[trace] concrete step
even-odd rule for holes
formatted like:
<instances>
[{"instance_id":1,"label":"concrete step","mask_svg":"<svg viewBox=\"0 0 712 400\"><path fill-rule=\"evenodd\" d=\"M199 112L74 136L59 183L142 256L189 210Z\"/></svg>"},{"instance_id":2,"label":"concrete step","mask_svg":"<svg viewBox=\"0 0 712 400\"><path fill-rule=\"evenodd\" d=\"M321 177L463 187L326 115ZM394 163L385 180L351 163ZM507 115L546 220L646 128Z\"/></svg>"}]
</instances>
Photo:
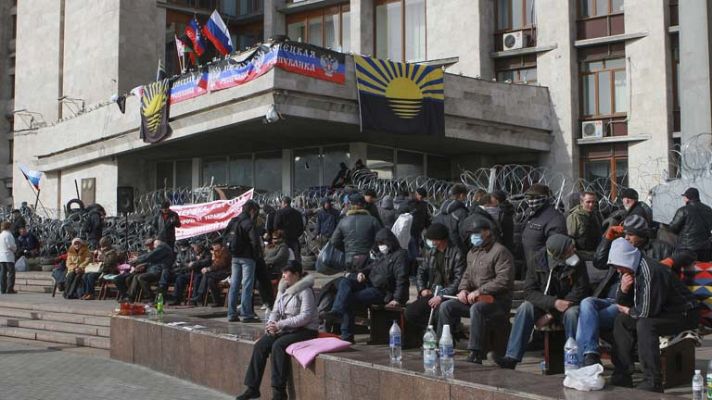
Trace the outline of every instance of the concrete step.
<instances>
[{"instance_id":1,"label":"concrete step","mask_svg":"<svg viewBox=\"0 0 712 400\"><path fill-rule=\"evenodd\" d=\"M114 309L98 308L93 306L91 301L86 302L82 301L63 301L51 302L52 300L49 296L46 303L32 303L13 300L13 296L0 296L0 309L4 308L8 308L43 312L77 314L80 315L106 317L111 317ZM117 303L111 303L115 305Z\"/></svg>"},{"instance_id":2,"label":"concrete step","mask_svg":"<svg viewBox=\"0 0 712 400\"><path fill-rule=\"evenodd\" d=\"M30 279L47 280L51 281L51 276L52 278L51 272L32 271L29 271L25 272L16 272L16 279Z\"/></svg>"},{"instance_id":3,"label":"concrete step","mask_svg":"<svg viewBox=\"0 0 712 400\"><path fill-rule=\"evenodd\" d=\"M16 318L4 318L0 317L0 326L15 327L37 330L79 334L91 336L110 337L110 328L79 323L58 322L46 320L36 320Z\"/></svg>"},{"instance_id":4,"label":"concrete step","mask_svg":"<svg viewBox=\"0 0 712 400\"><path fill-rule=\"evenodd\" d=\"M30 320L36 320L60 322L75 324L79 324L90 325L94 327L103 327L108 328L110 325L110 317L95 316L57 312L50 312L36 311L24 309L10 308L0 307L0 318L12 318Z\"/></svg>"},{"instance_id":5,"label":"concrete step","mask_svg":"<svg viewBox=\"0 0 712 400\"><path fill-rule=\"evenodd\" d=\"M110 349L110 339L107 337L101 337L77 334L29 329L25 328L0 326L0 336L3 336L48 342L68 344L78 346L106 349Z\"/></svg>"},{"instance_id":6,"label":"concrete step","mask_svg":"<svg viewBox=\"0 0 712 400\"><path fill-rule=\"evenodd\" d=\"M14 289L19 292L42 293L52 293L52 286L43 286L29 285L18 283L16 283Z\"/></svg>"},{"instance_id":7,"label":"concrete step","mask_svg":"<svg viewBox=\"0 0 712 400\"><path fill-rule=\"evenodd\" d=\"M17 285L26 285L41 286L45 286L52 287L54 283L51 279L34 279L16 278L15 283Z\"/></svg>"}]
</instances>

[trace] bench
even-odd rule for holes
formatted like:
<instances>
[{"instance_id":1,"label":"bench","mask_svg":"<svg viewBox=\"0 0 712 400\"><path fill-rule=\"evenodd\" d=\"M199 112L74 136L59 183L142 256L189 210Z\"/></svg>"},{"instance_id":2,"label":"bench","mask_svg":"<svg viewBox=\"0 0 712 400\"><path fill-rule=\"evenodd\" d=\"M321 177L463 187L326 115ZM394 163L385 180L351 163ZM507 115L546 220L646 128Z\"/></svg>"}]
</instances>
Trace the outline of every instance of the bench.
<instances>
[{"instance_id":1,"label":"bench","mask_svg":"<svg viewBox=\"0 0 712 400\"><path fill-rule=\"evenodd\" d=\"M542 374L547 375L560 374L564 372L564 347L566 339L563 326L553 320L552 322L542 327L535 327L536 331L543 332L544 338L544 367L540 369Z\"/></svg>"}]
</instances>

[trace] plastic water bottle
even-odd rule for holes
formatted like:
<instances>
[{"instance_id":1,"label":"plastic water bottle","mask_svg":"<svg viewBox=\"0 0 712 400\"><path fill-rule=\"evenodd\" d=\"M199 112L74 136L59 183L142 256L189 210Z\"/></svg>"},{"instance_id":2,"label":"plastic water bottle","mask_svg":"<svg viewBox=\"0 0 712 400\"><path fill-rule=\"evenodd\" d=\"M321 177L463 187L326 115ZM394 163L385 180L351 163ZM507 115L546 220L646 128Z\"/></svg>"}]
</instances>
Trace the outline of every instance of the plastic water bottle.
<instances>
[{"instance_id":1,"label":"plastic water bottle","mask_svg":"<svg viewBox=\"0 0 712 400\"><path fill-rule=\"evenodd\" d=\"M158 315L163 315L164 313L164 301L163 294L161 293L159 293L156 299L156 308Z\"/></svg>"},{"instance_id":2,"label":"plastic water bottle","mask_svg":"<svg viewBox=\"0 0 712 400\"><path fill-rule=\"evenodd\" d=\"M442 376L446 378L452 378L454 374L454 351L453 342L449 325L443 325L443 329L439 344L440 348L440 364Z\"/></svg>"},{"instance_id":3,"label":"plastic water bottle","mask_svg":"<svg viewBox=\"0 0 712 400\"><path fill-rule=\"evenodd\" d=\"M437 368L437 337L432 325L429 325L424 335L423 340L423 359L424 371L428 374L435 375Z\"/></svg>"},{"instance_id":4,"label":"plastic water bottle","mask_svg":"<svg viewBox=\"0 0 712 400\"><path fill-rule=\"evenodd\" d=\"M706 398L710 400L712 400L712 360L710 360L708 364L706 376Z\"/></svg>"},{"instance_id":5,"label":"plastic water bottle","mask_svg":"<svg viewBox=\"0 0 712 400\"><path fill-rule=\"evenodd\" d=\"M400 362L402 359L401 336L401 331L399 326L395 320L394 320L389 333L389 338L390 356L391 362Z\"/></svg>"},{"instance_id":6,"label":"plastic water bottle","mask_svg":"<svg viewBox=\"0 0 712 400\"><path fill-rule=\"evenodd\" d=\"M692 380L692 400L704 400L705 396L704 391L704 379L701 374L701 370L695 370L695 374Z\"/></svg>"},{"instance_id":7,"label":"plastic water bottle","mask_svg":"<svg viewBox=\"0 0 712 400\"><path fill-rule=\"evenodd\" d=\"M579 369L580 365L578 358L578 347L576 342L573 337L569 337L566 342L564 348L564 365L565 371Z\"/></svg>"}]
</instances>

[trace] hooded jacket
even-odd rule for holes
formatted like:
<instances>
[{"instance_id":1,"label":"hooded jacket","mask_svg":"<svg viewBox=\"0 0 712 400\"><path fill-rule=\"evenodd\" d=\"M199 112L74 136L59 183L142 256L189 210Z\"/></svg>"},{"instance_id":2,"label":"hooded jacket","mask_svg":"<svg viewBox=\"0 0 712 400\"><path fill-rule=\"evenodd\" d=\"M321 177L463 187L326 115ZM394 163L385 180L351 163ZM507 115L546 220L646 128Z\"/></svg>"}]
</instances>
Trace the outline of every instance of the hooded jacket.
<instances>
[{"instance_id":1,"label":"hooded jacket","mask_svg":"<svg viewBox=\"0 0 712 400\"><path fill-rule=\"evenodd\" d=\"M316 216L316 234L324 236L328 238L332 235L338 223L339 217L340 216L338 211L332 207L326 210L324 207L325 202L322 202L322 208L318 212Z\"/></svg>"},{"instance_id":2,"label":"hooded jacket","mask_svg":"<svg viewBox=\"0 0 712 400\"><path fill-rule=\"evenodd\" d=\"M301 328L317 331L319 327L319 323L317 309L317 305L313 289L314 283L314 277L310 275L306 275L299 280L293 285L288 287L287 283L284 279L280 280L278 287L278 293L272 311L269 316L268 322L276 322L280 331L285 332L294 331Z\"/></svg>"},{"instance_id":3,"label":"hooded jacket","mask_svg":"<svg viewBox=\"0 0 712 400\"><path fill-rule=\"evenodd\" d=\"M469 213L467 207L462 201L455 199L449 199L443 203L440 209L440 213L435 217L433 222L441 223L448 227L450 243L456 245L465 254L468 250L468 246L466 246L460 235L460 226L467 217Z\"/></svg>"},{"instance_id":4,"label":"hooded jacket","mask_svg":"<svg viewBox=\"0 0 712 400\"><path fill-rule=\"evenodd\" d=\"M223 235L223 240L228 246L233 257L246 258L255 260L261 256L261 242L252 219L247 211L243 211L238 216L231 219Z\"/></svg>"},{"instance_id":5,"label":"hooded jacket","mask_svg":"<svg viewBox=\"0 0 712 400\"><path fill-rule=\"evenodd\" d=\"M694 251L709 249L712 245L710 241L710 233L712 230L712 209L708 206L698 201L690 200L686 205L678 209L670 225L670 230L677 235L677 249L686 249Z\"/></svg>"},{"instance_id":6,"label":"hooded jacket","mask_svg":"<svg viewBox=\"0 0 712 400\"><path fill-rule=\"evenodd\" d=\"M379 222L368 213L368 211L361 209L354 209L348 211L346 215L338 224L330 240L336 248L344 251L347 262L354 256L368 254L373 247L376 234L381 228Z\"/></svg>"},{"instance_id":7,"label":"hooded jacket","mask_svg":"<svg viewBox=\"0 0 712 400\"><path fill-rule=\"evenodd\" d=\"M387 228L383 228L376 234L375 241L379 243L383 243L389 245L389 250L387 254L383 254L367 267L365 273L374 288L379 289L385 293L384 302L386 303L395 300L403 306L407 303L409 296L409 280L408 269L406 263L407 252L401 248L397 239L393 233Z\"/></svg>"},{"instance_id":8,"label":"hooded jacket","mask_svg":"<svg viewBox=\"0 0 712 400\"><path fill-rule=\"evenodd\" d=\"M566 221L563 215L551 205L546 205L525 220L525 226L522 235L522 244L526 261L528 262L530 258L545 246L547 238L556 232L565 235L567 234Z\"/></svg>"},{"instance_id":9,"label":"hooded jacket","mask_svg":"<svg viewBox=\"0 0 712 400\"><path fill-rule=\"evenodd\" d=\"M440 294L445 295L457 295L457 290L466 267L466 259L458 248L452 245L448 245L443 254L443 281L447 283L442 287ZM418 293L425 289L434 290L435 286L433 280L435 276L437 268L437 260L436 255L439 251L433 247L426 253L424 261L418 266L416 282Z\"/></svg>"},{"instance_id":10,"label":"hooded jacket","mask_svg":"<svg viewBox=\"0 0 712 400\"><path fill-rule=\"evenodd\" d=\"M587 271L583 261L572 267L565 264L557 264L550 267L546 247L535 254L529 262L524 288L525 294L525 299L538 308L551 313L558 313L554 305L557 298L569 301L576 305L589 295L590 291Z\"/></svg>"},{"instance_id":11,"label":"hooded jacket","mask_svg":"<svg viewBox=\"0 0 712 400\"><path fill-rule=\"evenodd\" d=\"M389 196L385 196L381 202L381 206L379 210L381 220L383 223L385 228L391 229L396 219L396 212L393 205L393 199Z\"/></svg>"},{"instance_id":12,"label":"hooded jacket","mask_svg":"<svg viewBox=\"0 0 712 400\"><path fill-rule=\"evenodd\" d=\"M76 250L74 246L70 246L67 252L67 258L65 264L67 268L67 273L73 272L74 269L78 267L83 269L85 267L92 261L92 256L86 244L82 244L79 250Z\"/></svg>"},{"instance_id":13,"label":"hooded jacket","mask_svg":"<svg viewBox=\"0 0 712 400\"><path fill-rule=\"evenodd\" d=\"M566 224L568 235L574 239L575 245L577 250L586 252L589 257L593 254L601 238L601 221L598 214L595 210L592 213L587 211L579 204L570 209L566 219Z\"/></svg>"}]
</instances>

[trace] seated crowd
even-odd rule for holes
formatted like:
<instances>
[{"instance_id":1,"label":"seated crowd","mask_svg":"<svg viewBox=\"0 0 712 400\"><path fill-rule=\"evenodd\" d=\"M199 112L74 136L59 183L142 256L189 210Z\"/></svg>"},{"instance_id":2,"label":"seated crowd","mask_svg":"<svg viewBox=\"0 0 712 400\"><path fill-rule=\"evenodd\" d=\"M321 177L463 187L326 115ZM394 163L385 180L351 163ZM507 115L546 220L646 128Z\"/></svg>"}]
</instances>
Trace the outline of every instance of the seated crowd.
<instances>
[{"instance_id":1,"label":"seated crowd","mask_svg":"<svg viewBox=\"0 0 712 400\"><path fill-rule=\"evenodd\" d=\"M261 214L259 204L249 200L220 236L206 248L202 242L175 241L175 228L180 224L170 213L169 204L161 207L158 238L146 241L143 254L127 258L113 248L110 238L102 237L93 253L82 239L73 239L65 260L64 297L93 299L96 282L109 279L116 285L119 301L137 301L154 298L153 287L173 304L203 305L209 298L214 306L228 305L228 321L260 322L253 305L253 291L258 290L266 311L266 334L257 342L245 382L247 389L239 398L256 398L268 355L272 354L272 383L276 398L283 398L287 371L284 350L290 343L315 337L320 319L335 321L342 339L353 342L357 310L374 305L403 309L408 332L420 339L429 324L435 326L439 336L445 323L453 327L455 340L467 337L467 361L480 364L487 355L484 334L490 325L509 322L516 278L524 280L524 301L516 309L505 353L493 358L500 367L512 369L521 362L533 330L560 324L567 339L575 337L584 366L600 363L599 337L612 338L613 385L631 386L634 360L639 358L644 380L638 388L662 392L662 380L659 337L698 327L699 304L680 278L680 271L698 261L711 261L712 209L701 203L696 188L687 189L682 206L668 228L678 236L675 246L656 238L657 227L649 210L632 188L621 191L624 208L604 220L598 211L596 193L582 192L577 203L565 215L556 208L548 187L536 183L525 193L526 209L521 224L514 224L514 208L504 192L476 193L472 200L465 185L454 185L436 216L431 218L425 190L386 199L379 209L375 191L350 194L341 213L325 200L317 212L316 241L321 245L329 244L345 253L345 274L329 284L333 293L333 304L319 316L313 290L314 278L302 272L299 237L305 232L304 213L292 207L289 196L282 199L279 210L266 207ZM404 213L412 214L411 235L406 247L389 227ZM521 243L514 243L515 225L520 225ZM417 287L416 298L408 298L411 281ZM459 328L462 317L469 319L469 330ZM601 270L600 279L590 279L589 272Z\"/></svg>"}]
</instances>

